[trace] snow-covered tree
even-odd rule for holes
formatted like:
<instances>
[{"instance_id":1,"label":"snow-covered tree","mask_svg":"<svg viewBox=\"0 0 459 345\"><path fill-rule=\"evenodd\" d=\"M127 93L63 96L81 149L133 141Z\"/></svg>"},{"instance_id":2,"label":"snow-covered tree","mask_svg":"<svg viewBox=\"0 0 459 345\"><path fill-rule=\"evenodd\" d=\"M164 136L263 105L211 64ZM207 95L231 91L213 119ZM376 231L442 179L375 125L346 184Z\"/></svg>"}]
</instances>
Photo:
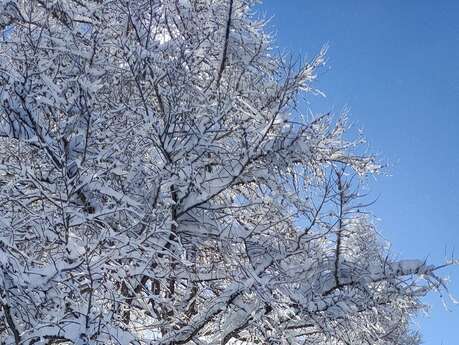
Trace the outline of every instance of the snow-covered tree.
<instances>
[{"instance_id":1,"label":"snow-covered tree","mask_svg":"<svg viewBox=\"0 0 459 345\"><path fill-rule=\"evenodd\" d=\"M1 0L0 19L0 281L0 344L77 344L164 345L181 344L416 344L419 338L409 330L410 316L423 307L420 297L444 284L435 274L437 268L422 261L398 261L391 258L379 240L351 176L358 180L379 170L372 157L361 155L360 140L345 140L346 123L326 115L303 115L297 101L302 94L315 91L311 84L324 60L324 52L301 67L275 55L262 23L252 15L253 0Z\"/></svg>"}]
</instances>

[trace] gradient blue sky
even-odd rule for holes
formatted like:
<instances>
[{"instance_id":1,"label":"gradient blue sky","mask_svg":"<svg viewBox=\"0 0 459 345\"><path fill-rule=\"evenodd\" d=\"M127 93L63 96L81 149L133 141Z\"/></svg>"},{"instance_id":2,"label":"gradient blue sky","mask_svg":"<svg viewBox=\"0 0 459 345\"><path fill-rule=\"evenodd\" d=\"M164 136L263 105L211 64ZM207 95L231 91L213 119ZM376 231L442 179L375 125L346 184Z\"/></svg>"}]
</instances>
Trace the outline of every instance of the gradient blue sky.
<instances>
[{"instance_id":1,"label":"gradient blue sky","mask_svg":"<svg viewBox=\"0 0 459 345\"><path fill-rule=\"evenodd\" d=\"M310 98L312 111L331 110L337 114L346 107L350 109L350 121L363 130L369 141L371 151L378 154L382 161L391 164L386 176L380 176L370 185L374 195L379 197L372 210L380 220L379 229L383 236L393 243L392 250L404 258L426 258L440 264L454 251L459 256L459 0L397 0L329 0L319 1L297 0L266 0L257 10L272 18L269 24L270 31L276 34L278 48L309 58L317 53L324 44L329 43L328 65L320 72L317 86L328 95L326 99ZM426 301L432 305L430 316L418 318L418 326L423 334L424 343L428 345L457 345L459 337L459 306L449 303L450 311L445 310L438 296L430 296ZM450 291L459 298L459 266L442 271L451 278Z\"/></svg>"}]
</instances>

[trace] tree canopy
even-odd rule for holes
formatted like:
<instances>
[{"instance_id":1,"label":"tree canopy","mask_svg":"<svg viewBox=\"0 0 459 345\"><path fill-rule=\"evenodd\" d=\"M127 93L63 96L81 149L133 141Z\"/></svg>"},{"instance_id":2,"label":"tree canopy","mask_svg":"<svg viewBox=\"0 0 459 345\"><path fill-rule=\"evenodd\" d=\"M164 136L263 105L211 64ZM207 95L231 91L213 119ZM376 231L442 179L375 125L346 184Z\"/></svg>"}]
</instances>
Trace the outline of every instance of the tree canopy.
<instances>
[{"instance_id":1,"label":"tree canopy","mask_svg":"<svg viewBox=\"0 0 459 345\"><path fill-rule=\"evenodd\" d=\"M420 298L433 289L443 288L444 282L434 274L438 268L417 260L394 260L379 240L372 217L366 211L358 184L380 169L373 157L363 154L361 138L348 139L346 120L326 114L310 115L298 101L302 95L315 92L313 81L326 56L324 50L308 63L296 64L276 53L262 20L253 15L253 0L2 0L0 14L0 224L0 343L6 345L77 344L81 345L272 344L417 344L420 337L409 329L410 316L424 307Z\"/></svg>"}]
</instances>

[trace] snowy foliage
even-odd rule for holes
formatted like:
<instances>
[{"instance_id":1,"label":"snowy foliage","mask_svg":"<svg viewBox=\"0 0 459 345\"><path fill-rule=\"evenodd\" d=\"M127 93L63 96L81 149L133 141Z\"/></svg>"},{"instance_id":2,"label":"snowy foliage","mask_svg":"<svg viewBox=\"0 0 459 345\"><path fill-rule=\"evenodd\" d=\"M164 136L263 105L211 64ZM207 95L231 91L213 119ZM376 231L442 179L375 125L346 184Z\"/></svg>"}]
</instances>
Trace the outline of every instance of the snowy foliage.
<instances>
[{"instance_id":1,"label":"snowy foliage","mask_svg":"<svg viewBox=\"0 0 459 345\"><path fill-rule=\"evenodd\" d=\"M295 66L273 53L262 23L251 15L253 0L2 0L0 6L0 216L0 343L8 345L80 344L160 345L188 344L416 344L419 338L408 329L411 315L424 307L419 298L444 284L435 275L436 268L421 261L394 261L380 244L371 218L365 213L350 177L371 175L379 169L373 158L357 154L359 141L345 140L346 123L325 115L309 118L296 112L296 102L301 93L315 92L311 84L324 60L324 51L305 66Z\"/></svg>"}]
</instances>

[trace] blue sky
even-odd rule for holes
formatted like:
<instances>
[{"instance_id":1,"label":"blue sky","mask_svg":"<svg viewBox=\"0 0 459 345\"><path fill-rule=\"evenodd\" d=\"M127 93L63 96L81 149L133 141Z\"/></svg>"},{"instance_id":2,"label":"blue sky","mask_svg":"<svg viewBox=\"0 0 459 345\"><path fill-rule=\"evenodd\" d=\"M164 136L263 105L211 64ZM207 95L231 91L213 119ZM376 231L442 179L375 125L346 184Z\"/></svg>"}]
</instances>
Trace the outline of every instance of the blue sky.
<instances>
[{"instance_id":1,"label":"blue sky","mask_svg":"<svg viewBox=\"0 0 459 345\"><path fill-rule=\"evenodd\" d=\"M379 198L371 208L379 220L379 229L383 236L392 242L392 251L404 258L426 258L436 263L441 263L454 251L459 258L459 0L409 0L405 1L385 0L330 0L318 1L296 0L266 0L259 8L267 17L272 17L268 27L277 36L276 45L281 49L303 57L313 57L325 43L329 45L327 65L319 74L318 87L327 94L327 98L310 97L310 108L315 111L331 111L338 113L346 108L350 109L350 120L358 128L362 128L369 142L371 152L376 153L382 161L389 164L386 174L371 182L372 195ZM425 300L432 305L430 316L417 318L426 345L455 345L459 336L459 306L450 304L450 311L445 310L438 296L431 296ZM451 278L450 291L459 298L459 266L442 271Z\"/></svg>"}]
</instances>

